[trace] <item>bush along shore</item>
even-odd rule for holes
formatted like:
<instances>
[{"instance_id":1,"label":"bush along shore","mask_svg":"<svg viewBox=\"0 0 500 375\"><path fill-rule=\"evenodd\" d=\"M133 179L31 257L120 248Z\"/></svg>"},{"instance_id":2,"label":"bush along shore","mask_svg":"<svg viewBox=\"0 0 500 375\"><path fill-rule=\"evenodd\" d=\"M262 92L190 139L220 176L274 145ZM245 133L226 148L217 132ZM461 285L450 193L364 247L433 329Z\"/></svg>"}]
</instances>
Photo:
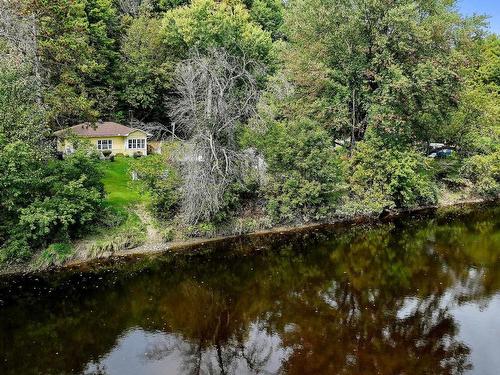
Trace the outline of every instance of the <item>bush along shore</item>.
<instances>
[{"instance_id":1,"label":"bush along shore","mask_svg":"<svg viewBox=\"0 0 500 375\"><path fill-rule=\"evenodd\" d=\"M21 275L70 270L87 272L123 266L126 262L136 262L143 258L153 261L157 257L166 254L185 256L224 249L231 249L235 251L240 248L244 249L244 254L253 252L264 246L283 243L297 234L304 235L315 233L328 233L337 230L347 230L362 225L375 225L399 219L424 219L428 217L468 214L468 212L499 205L499 200L469 199L463 201L449 202L439 205L416 207L409 209L385 210L379 214L362 214L332 218L328 220L290 225L263 226L259 227L254 225L247 227L241 225L241 221L234 225L229 224L215 232L202 236L184 233L175 239L169 241L159 237L146 237L148 223L141 226L146 231L139 235L141 239L136 242L125 242L119 231L106 232L105 236L112 245L105 245L101 251L95 252L96 244L89 237L84 241L78 241L62 250L53 247L53 254L47 254L48 250L42 252L30 262L5 265L0 269L0 277L13 277ZM126 233L124 238L129 238L130 233Z\"/></svg>"},{"instance_id":2,"label":"bush along shore","mask_svg":"<svg viewBox=\"0 0 500 375\"><path fill-rule=\"evenodd\" d=\"M396 3L379 0L340 2L332 0L260 1L220 0L166 1L56 0L48 2L21 0L2 4L0 18L0 269L37 270L133 252L149 252L200 239L370 217L388 216L398 212L478 200L497 200L500 195L500 37L489 31L486 16L463 17L452 0L401 0ZM102 123L127 124L130 135L139 132L143 138L123 142L105 132L101 140L84 135L98 130Z\"/></svg>"}]
</instances>

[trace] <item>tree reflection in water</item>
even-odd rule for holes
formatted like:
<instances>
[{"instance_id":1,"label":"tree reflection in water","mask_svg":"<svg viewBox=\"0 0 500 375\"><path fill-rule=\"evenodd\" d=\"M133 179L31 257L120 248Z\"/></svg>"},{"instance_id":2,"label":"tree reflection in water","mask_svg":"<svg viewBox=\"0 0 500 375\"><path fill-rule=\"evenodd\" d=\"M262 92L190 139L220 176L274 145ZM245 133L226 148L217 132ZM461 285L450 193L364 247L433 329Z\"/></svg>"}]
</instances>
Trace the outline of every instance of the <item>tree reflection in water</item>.
<instances>
[{"instance_id":1,"label":"tree reflection in water","mask_svg":"<svg viewBox=\"0 0 500 375\"><path fill-rule=\"evenodd\" d=\"M0 348L6 362L0 365L1 374L34 373L135 373L165 373L166 369L185 374L267 374L271 373L314 374L461 374L473 368L471 349L463 341L452 311L469 302L486 308L491 298L499 298L500 280L500 244L498 208L454 219L440 217L418 222L401 222L368 229L363 227L344 233L334 233L325 239L308 240L301 237L257 256L214 255L175 263L159 263L132 278L118 276L103 280L100 289L78 294L66 289L58 290L56 298L20 299L1 310L0 332L6 333ZM149 340L139 341L130 329L148 334ZM131 345L138 354L133 358L124 354L126 345Z\"/></svg>"},{"instance_id":2,"label":"tree reflection in water","mask_svg":"<svg viewBox=\"0 0 500 375\"><path fill-rule=\"evenodd\" d=\"M262 328L260 323L247 321L243 325L239 318L233 319L232 315L233 310L228 300L224 299L222 295L191 281L187 281L179 286L177 294L167 296L180 302L174 305L164 304L162 320L171 322L170 331L182 333L172 340L165 337L161 338L146 349L145 357L149 360L160 360L174 353L179 354L182 358L181 373L192 374L199 374L203 373L212 374L233 374L242 368L253 373L266 373L266 367L275 348L273 344L273 338L262 334Z\"/></svg>"}]
</instances>

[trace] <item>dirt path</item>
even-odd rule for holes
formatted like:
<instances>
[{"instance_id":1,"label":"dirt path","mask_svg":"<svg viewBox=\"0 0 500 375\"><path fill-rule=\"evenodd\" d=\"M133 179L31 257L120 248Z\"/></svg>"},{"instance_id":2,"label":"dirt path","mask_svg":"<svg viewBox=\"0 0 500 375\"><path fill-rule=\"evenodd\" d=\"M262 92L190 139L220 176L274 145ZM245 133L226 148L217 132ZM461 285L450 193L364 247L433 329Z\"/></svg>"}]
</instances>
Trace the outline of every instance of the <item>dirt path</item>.
<instances>
[{"instance_id":1,"label":"dirt path","mask_svg":"<svg viewBox=\"0 0 500 375\"><path fill-rule=\"evenodd\" d=\"M141 245L132 249L126 249L108 252L93 256L89 253L91 246L95 241L94 239L81 239L74 242L75 254L66 264L81 263L89 261L93 258L106 258L111 256L124 255L139 253L157 252L165 249L165 243L159 230L154 225L154 220L144 205L138 205L133 208L134 212L139 218L146 228L146 241Z\"/></svg>"},{"instance_id":2,"label":"dirt path","mask_svg":"<svg viewBox=\"0 0 500 375\"><path fill-rule=\"evenodd\" d=\"M154 226L154 220L150 214L143 205L138 205L135 212L146 226L147 237L146 242L147 245L154 244L163 243L162 236L160 232Z\"/></svg>"}]
</instances>

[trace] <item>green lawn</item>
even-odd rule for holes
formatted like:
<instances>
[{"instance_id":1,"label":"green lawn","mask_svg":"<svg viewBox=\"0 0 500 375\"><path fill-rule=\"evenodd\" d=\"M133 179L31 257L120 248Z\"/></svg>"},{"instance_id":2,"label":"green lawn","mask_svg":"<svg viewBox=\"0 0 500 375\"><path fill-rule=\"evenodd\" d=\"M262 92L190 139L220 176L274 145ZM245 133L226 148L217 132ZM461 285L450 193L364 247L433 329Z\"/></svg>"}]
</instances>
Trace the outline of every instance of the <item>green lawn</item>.
<instances>
[{"instance_id":1,"label":"green lawn","mask_svg":"<svg viewBox=\"0 0 500 375\"><path fill-rule=\"evenodd\" d=\"M148 194L140 189L140 184L131 180L130 168L134 160L133 158L121 157L116 157L114 162L106 160L101 161L100 164L103 175L102 180L106 194L106 202L118 213L123 215L116 215L123 220L111 228L103 226L97 227L83 239L88 256L95 257L107 252L111 252L128 249L143 244L146 240L147 230L146 226L138 215L136 209L130 209L130 206L146 204L150 198Z\"/></svg>"},{"instance_id":2,"label":"green lawn","mask_svg":"<svg viewBox=\"0 0 500 375\"><path fill-rule=\"evenodd\" d=\"M125 157L117 157L114 162L107 161L103 161L102 164L104 175L102 181L107 195L106 198L107 202L114 207L119 208L124 208L129 205L144 203L148 200L148 196L145 191L140 191L138 187L131 179L129 168L134 159Z\"/></svg>"}]
</instances>

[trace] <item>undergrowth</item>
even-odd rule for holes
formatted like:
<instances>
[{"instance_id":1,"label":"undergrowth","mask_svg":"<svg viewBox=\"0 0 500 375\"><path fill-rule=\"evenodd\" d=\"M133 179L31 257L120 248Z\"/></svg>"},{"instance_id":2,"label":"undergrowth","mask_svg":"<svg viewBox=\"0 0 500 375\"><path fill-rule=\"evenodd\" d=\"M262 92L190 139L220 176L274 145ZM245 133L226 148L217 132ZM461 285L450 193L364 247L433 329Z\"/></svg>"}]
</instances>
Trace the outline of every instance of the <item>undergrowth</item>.
<instances>
[{"instance_id":1,"label":"undergrowth","mask_svg":"<svg viewBox=\"0 0 500 375\"><path fill-rule=\"evenodd\" d=\"M146 240L146 226L134 212L128 212L126 220L120 225L101 233L94 239L89 247L87 256L91 258L101 256L107 253L113 253L118 251L130 249L142 245Z\"/></svg>"}]
</instances>

